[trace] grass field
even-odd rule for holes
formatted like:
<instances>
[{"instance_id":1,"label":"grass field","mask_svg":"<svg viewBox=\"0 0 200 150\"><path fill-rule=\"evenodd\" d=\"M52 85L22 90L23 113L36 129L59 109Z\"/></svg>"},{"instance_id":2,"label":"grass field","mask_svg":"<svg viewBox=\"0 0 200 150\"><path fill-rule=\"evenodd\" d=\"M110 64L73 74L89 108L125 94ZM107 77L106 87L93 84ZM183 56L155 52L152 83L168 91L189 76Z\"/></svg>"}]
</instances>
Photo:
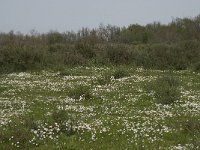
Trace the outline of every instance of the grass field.
<instances>
[{"instance_id":1,"label":"grass field","mask_svg":"<svg viewBox=\"0 0 200 150\"><path fill-rule=\"evenodd\" d=\"M119 71L121 69L114 67L107 68L85 67L67 68L61 72L49 71L20 73L4 74L0 76L0 149L4 150L19 149L49 150L50 149L81 149L86 150L91 149L96 150L101 149L105 150L138 149L167 149L171 150L200 149L200 74L188 70L184 71L171 71L147 70L140 68L135 68L125 67ZM161 99L157 98L155 91L147 90L157 78L168 75L180 80L177 89L180 93L176 100L168 104L163 104ZM159 89L164 91L164 85L161 84Z\"/></svg>"}]
</instances>

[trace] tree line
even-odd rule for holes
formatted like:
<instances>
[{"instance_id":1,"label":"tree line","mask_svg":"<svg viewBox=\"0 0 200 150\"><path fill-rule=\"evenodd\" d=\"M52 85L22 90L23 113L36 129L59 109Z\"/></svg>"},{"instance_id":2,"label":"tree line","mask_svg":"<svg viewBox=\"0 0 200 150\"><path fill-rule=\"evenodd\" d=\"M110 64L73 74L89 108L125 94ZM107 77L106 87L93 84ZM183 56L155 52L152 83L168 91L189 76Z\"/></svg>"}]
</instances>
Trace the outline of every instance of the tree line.
<instances>
[{"instance_id":1,"label":"tree line","mask_svg":"<svg viewBox=\"0 0 200 150\"><path fill-rule=\"evenodd\" d=\"M0 72L24 71L36 69L42 69L55 67L56 68L68 66L79 65L130 65L155 69L185 69L198 66L200 58L200 15L193 18L178 18L174 19L168 24L162 24L158 22L154 22L143 26L138 24L132 24L127 27L121 27L110 25L106 25L100 24L98 28L88 29L90 28L83 28L77 32L71 31L67 31L62 33L55 31L51 31L47 33L39 33L33 29L29 34L22 34L19 32L10 31L9 33L0 33Z\"/></svg>"}]
</instances>

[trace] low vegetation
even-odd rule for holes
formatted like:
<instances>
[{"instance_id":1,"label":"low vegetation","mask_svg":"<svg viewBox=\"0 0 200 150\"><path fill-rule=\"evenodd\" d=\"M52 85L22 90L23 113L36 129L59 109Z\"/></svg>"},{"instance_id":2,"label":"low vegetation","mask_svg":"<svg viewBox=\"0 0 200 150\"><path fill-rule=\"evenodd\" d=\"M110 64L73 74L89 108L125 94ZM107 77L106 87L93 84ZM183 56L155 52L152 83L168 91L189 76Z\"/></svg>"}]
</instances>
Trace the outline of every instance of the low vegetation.
<instances>
[{"instance_id":1,"label":"low vegetation","mask_svg":"<svg viewBox=\"0 0 200 150\"><path fill-rule=\"evenodd\" d=\"M5 74L0 76L1 93L0 100L0 149L87 149L168 149L199 149L200 129L200 90L199 92L200 82L199 73L188 71L173 71L147 70L143 68L134 68L124 66L123 71L117 67L105 67L101 68L93 67L84 67L66 68L71 74L60 75L61 72L47 71L24 73L17 73ZM116 71L129 73L114 79Z\"/></svg>"}]
</instances>

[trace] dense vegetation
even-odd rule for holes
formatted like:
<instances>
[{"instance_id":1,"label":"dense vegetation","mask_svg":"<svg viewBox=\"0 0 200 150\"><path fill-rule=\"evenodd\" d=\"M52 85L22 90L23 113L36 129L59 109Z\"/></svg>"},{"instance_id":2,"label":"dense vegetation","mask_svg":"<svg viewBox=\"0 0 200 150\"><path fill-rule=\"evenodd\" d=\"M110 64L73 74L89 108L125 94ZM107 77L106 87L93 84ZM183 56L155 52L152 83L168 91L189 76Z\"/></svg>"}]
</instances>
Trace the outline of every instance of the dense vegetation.
<instances>
[{"instance_id":1,"label":"dense vegetation","mask_svg":"<svg viewBox=\"0 0 200 150\"><path fill-rule=\"evenodd\" d=\"M190 68L192 68L199 72L200 68L200 14L199 16L192 18L175 19L170 23L166 25L156 22L143 26L136 24L129 25L128 27L120 27L109 25L105 26L101 24L99 28L93 29L83 28L77 32L69 31L62 33L51 31L48 33L40 34L33 30L29 34L25 35L18 33L12 31L8 33L0 33L0 71L3 72L24 71L36 69L51 68L55 68L59 69L67 65L73 66L76 65L85 65L89 66L94 65L114 65L123 64L154 69L173 69L180 70Z\"/></svg>"}]
</instances>

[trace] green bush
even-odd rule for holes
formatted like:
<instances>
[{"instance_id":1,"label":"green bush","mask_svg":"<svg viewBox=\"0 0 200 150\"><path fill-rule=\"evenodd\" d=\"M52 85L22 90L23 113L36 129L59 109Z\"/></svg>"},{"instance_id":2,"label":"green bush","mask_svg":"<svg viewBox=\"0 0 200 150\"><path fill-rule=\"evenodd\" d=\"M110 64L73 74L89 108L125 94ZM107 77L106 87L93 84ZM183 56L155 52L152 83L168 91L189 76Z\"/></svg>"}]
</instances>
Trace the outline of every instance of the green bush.
<instances>
[{"instance_id":1,"label":"green bush","mask_svg":"<svg viewBox=\"0 0 200 150\"><path fill-rule=\"evenodd\" d=\"M59 111L55 111L52 113L52 117L55 122L61 124L71 119L70 118L70 117L67 111L63 110L57 110Z\"/></svg>"},{"instance_id":2,"label":"green bush","mask_svg":"<svg viewBox=\"0 0 200 150\"><path fill-rule=\"evenodd\" d=\"M66 110L55 110L54 112L53 110L52 117L53 121L57 123L58 123L61 132L67 133L67 135L73 135L75 132L75 130L73 126L76 124L74 118L73 119Z\"/></svg>"},{"instance_id":3,"label":"green bush","mask_svg":"<svg viewBox=\"0 0 200 150\"><path fill-rule=\"evenodd\" d=\"M20 48L16 47L16 48L5 49L1 49L0 52L0 71L3 72L9 72L24 71L37 69L41 69L47 67L48 61L50 59L48 55L45 50L35 50L37 49L32 50L31 48L23 49L25 48Z\"/></svg>"},{"instance_id":4,"label":"green bush","mask_svg":"<svg viewBox=\"0 0 200 150\"><path fill-rule=\"evenodd\" d=\"M71 74L70 70L61 70L59 73L60 76L67 76L71 75Z\"/></svg>"},{"instance_id":5,"label":"green bush","mask_svg":"<svg viewBox=\"0 0 200 150\"><path fill-rule=\"evenodd\" d=\"M198 62L194 65L194 71L199 72L200 72L200 61Z\"/></svg>"},{"instance_id":6,"label":"green bush","mask_svg":"<svg viewBox=\"0 0 200 150\"><path fill-rule=\"evenodd\" d=\"M108 72L105 73L100 77L97 79L98 84L102 85L109 84L111 82L111 78L112 74Z\"/></svg>"},{"instance_id":7,"label":"green bush","mask_svg":"<svg viewBox=\"0 0 200 150\"><path fill-rule=\"evenodd\" d=\"M186 116L181 117L178 121L177 123L179 124L184 134L188 137L190 141L193 145L194 147L194 149L199 149L200 145L200 139L199 141L200 137L199 135L200 131L200 119L199 115L195 115L195 116L191 114L186 114Z\"/></svg>"},{"instance_id":8,"label":"green bush","mask_svg":"<svg viewBox=\"0 0 200 150\"><path fill-rule=\"evenodd\" d=\"M0 85L0 93L2 93L8 89L8 87L4 87Z\"/></svg>"},{"instance_id":9,"label":"green bush","mask_svg":"<svg viewBox=\"0 0 200 150\"><path fill-rule=\"evenodd\" d=\"M75 44L75 48L77 52L77 53L81 54L84 58L92 58L96 56L94 49L94 48L93 44L91 44L87 42L81 41L83 42L78 42Z\"/></svg>"},{"instance_id":10,"label":"green bush","mask_svg":"<svg viewBox=\"0 0 200 150\"><path fill-rule=\"evenodd\" d=\"M89 61L80 54L75 52L68 52L70 53L66 53L64 59L64 65L72 65L70 66L79 65L83 65L87 64L87 61Z\"/></svg>"},{"instance_id":11,"label":"green bush","mask_svg":"<svg viewBox=\"0 0 200 150\"><path fill-rule=\"evenodd\" d=\"M181 122L182 127L185 132L189 134L195 134L200 133L200 119L195 117L187 117L189 118L185 118L185 120Z\"/></svg>"},{"instance_id":12,"label":"green bush","mask_svg":"<svg viewBox=\"0 0 200 150\"><path fill-rule=\"evenodd\" d=\"M131 52L131 56L133 57L132 62L133 63L137 66L147 68L151 68L152 64L150 63L151 61L151 59L148 52L149 50L148 51L148 46L143 44L144 45L138 45L133 48Z\"/></svg>"},{"instance_id":13,"label":"green bush","mask_svg":"<svg viewBox=\"0 0 200 150\"><path fill-rule=\"evenodd\" d=\"M165 44L161 43L163 44L155 44L150 46L148 51L146 52L149 53L149 65L150 63L152 67L158 69L171 69L182 70L187 68L188 67L188 63L186 54L181 48L179 44L176 45L172 44Z\"/></svg>"},{"instance_id":14,"label":"green bush","mask_svg":"<svg viewBox=\"0 0 200 150\"><path fill-rule=\"evenodd\" d=\"M128 74L127 70L120 68L121 69L117 69L113 74L114 79L120 79L118 78L128 77L129 76L129 72Z\"/></svg>"},{"instance_id":15,"label":"green bush","mask_svg":"<svg viewBox=\"0 0 200 150\"><path fill-rule=\"evenodd\" d=\"M163 104L171 104L178 100L180 97L180 92L179 87L178 89L180 83L177 79L172 76L163 76L165 77L160 77L153 81L148 84L147 85L147 91L152 93L153 92L157 102Z\"/></svg>"},{"instance_id":16,"label":"green bush","mask_svg":"<svg viewBox=\"0 0 200 150\"><path fill-rule=\"evenodd\" d=\"M33 138L33 134L31 132L31 128L32 130L35 126L33 122L33 120L25 120L29 118L27 118L21 117L23 118L15 118L13 121L8 124L7 124L6 128L1 128L0 131L0 140L3 148L14 149L17 147L18 147L21 149L26 149L31 146L30 145L29 141ZM0 147L1 149L1 145ZM12 143L14 144L11 144Z\"/></svg>"},{"instance_id":17,"label":"green bush","mask_svg":"<svg viewBox=\"0 0 200 150\"><path fill-rule=\"evenodd\" d=\"M75 99L80 99L81 97L85 99L89 99L92 98L92 95L90 91L90 87L86 86L85 86L79 85L81 86L77 86L72 89L68 91L68 96Z\"/></svg>"},{"instance_id":18,"label":"green bush","mask_svg":"<svg viewBox=\"0 0 200 150\"><path fill-rule=\"evenodd\" d=\"M108 59L109 63L116 64L130 64L131 62L131 54L126 47L122 45L118 45L114 46L108 45L107 47L106 45L105 54L106 52L105 57L107 61Z\"/></svg>"}]
</instances>

